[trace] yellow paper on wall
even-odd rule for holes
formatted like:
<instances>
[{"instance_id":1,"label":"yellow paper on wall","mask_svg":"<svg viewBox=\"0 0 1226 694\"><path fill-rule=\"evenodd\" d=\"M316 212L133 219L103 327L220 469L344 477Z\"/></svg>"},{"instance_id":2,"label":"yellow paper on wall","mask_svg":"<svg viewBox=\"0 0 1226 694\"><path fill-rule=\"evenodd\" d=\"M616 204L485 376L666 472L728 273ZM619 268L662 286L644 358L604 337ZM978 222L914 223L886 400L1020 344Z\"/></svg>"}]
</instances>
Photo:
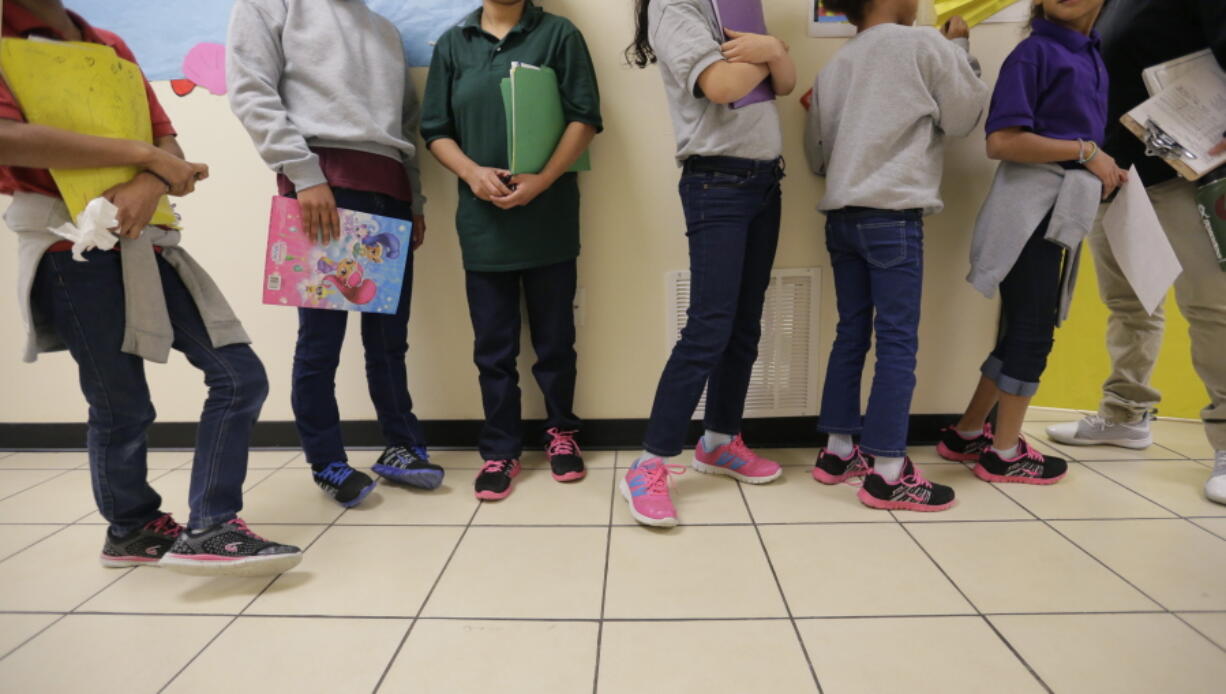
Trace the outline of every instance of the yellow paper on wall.
<instances>
[{"instance_id":1,"label":"yellow paper on wall","mask_svg":"<svg viewBox=\"0 0 1226 694\"><path fill-rule=\"evenodd\" d=\"M935 0L936 17L935 26L942 27L952 16L961 16L971 28L988 19L1018 1L1016 0Z\"/></svg>"},{"instance_id":2,"label":"yellow paper on wall","mask_svg":"<svg viewBox=\"0 0 1226 694\"><path fill-rule=\"evenodd\" d=\"M0 43L0 68L28 122L95 136L153 142L151 118L142 73L134 63L119 58L110 47L93 43L3 39ZM50 169L51 174L73 218L92 200L114 186L128 181L140 171L136 166L86 169ZM151 224L176 226L177 221L167 198L163 195Z\"/></svg>"}]
</instances>

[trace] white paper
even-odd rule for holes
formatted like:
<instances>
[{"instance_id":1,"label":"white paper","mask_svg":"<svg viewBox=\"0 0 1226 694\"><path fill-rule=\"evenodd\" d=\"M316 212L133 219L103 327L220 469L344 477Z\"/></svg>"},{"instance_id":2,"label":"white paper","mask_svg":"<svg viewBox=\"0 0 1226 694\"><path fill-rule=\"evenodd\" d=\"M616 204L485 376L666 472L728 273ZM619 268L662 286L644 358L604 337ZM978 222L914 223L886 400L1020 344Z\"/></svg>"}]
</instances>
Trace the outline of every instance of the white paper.
<instances>
[{"instance_id":1,"label":"white paper","mask_svg":"<svg viewBox=\"0 0 1226 694\"><path fill-rule=\"evenodd\" d=\"M1147 313L1151 315L1158 309L1182 268L1168 240L1134 165L1129 172L1129 180L1121 186L1120 192L1103 217L1104 230L1113 255Z\"/></svg>"},{"instance_id":2,"label":"white paper","mask_svg":"<svg viewBox=\"0 0 1226 694\"><path fill-rule=\"evenodd\" d=\"M119 238L109 230L118 226L117 216L118 208L103 197L93 199L78 216L75 224L69 223L50 230L55 234L73 242L72 253L74 261L87 262L82 253L92 249L111 250L116 244Z\"/></svg>"},{"instance_id":3,"label":"white paper","mask_svg":"<svg viewBox=\"0 0 1226 694\"><path fill-rule=\"evenodd\" d=\"M1214 64L1212 69L1195 69L1187 72L1164 88L1162 92L1148 100L1128 113L1139 123L1144 125L1151 120L1183 147L1196 155L1195 159L1180 160L1200 176L1226 163L1226 154L1212 156L1207 152L1221 141L1223 131L1226 131L1226 75Z\"/></svg>"}]
</instances>

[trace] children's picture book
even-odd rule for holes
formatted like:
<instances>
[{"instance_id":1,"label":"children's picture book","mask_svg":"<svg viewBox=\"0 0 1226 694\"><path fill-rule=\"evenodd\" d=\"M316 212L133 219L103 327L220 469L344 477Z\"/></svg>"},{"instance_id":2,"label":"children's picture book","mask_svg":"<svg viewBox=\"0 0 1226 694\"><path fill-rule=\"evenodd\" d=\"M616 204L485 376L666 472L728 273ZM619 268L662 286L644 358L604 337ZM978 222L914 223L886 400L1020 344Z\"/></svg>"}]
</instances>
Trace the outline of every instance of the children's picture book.
<instances>
[{"instance_id":1,"label":"children's picture book","mask_svg":"<svg viewBox=\"0 0 1226 694\"><path fill-rule=\"evenodd\" d=\"M398 311L407 258L411 252L411 221L343 209L339 210L341 225L341 238L325 245L315 244L306 234L297 199L278 196L272 199L263 288L263 303L268 305L392 314Z\"/></svg>"}]
</instances>

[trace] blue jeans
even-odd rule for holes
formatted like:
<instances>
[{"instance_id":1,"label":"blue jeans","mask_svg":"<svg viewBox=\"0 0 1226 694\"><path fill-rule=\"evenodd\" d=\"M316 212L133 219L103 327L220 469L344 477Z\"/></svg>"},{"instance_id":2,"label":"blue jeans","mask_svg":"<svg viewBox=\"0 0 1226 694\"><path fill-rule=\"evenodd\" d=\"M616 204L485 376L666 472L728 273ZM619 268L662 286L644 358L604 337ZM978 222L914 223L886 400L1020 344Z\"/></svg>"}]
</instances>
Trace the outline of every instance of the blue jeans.
<instances>
[{"instance_id":1,"label":"blue jeans","mask_svg":"<svg viewBox=\"0 0 1226 694\"><path fill-rule=\"evenodd\" d=\"M572 260L547 266L508 272L466 272L466 284L470 315L474 332L474 361L478 369L485 419L478 445L484 460L518 459L522 454L523 434L517 360L520 348L521 314L520 308L521 286L527 309L532 344L537 358L532 371L544 397L548 427L577 431L582 424L573 409L577 370L573 303L577 282L577 261Z\"/></svg>"},{"instance_id":2,"label":"blue jeans","mask_svg":"<svg viewBox=\"0 0 1226 694\"><path fill-rule=\"evenodd\" d=\"M686 162L679 188L686 220L690 255L691 295L686 324L661 376L644 442L645 449L654 455L672 458L683 451L689 422L706 386L707 392L705 428L730 435L740 434L746 395L760 340L763 305L777 246L781 211L780 182L784 174L782 160L758 161L726 157L693 157Z\"/></svg>"},{"instance_id":3,"label":"blue jeans","mask_svg":"<svg viewBox=\"0 0 1226 694\"><path fill-rule=\"evenodd\" d=\"M125 311L120 251L90 251L85 263L74 262L69 252L46 253L39 263L31 298L41 314L49 317L78 366L81 388L89 406L88 443L93 492L101 515L110 523L113 534L125 535L160 516L162 499L147 482L147 430L155 418L141 358L121 352ZM190 528L201 529L233 519L241 509L251 432L269 389L262 364L247 344L213 348L194 301L175 270L159 256L157 264L174 334L173 346L202 372L209 391L199 423L189 494Z\"/></svg>"},{"instance_id":4,"label":"blue jeans","mask_svg":"<svg viewBox=\"0 0 1226 694\"><path fill-rule=\"evenodd\" d=\"M826 433L861 434L861 448L868 454L885 457L905 456L910 406L916 382L915 372L922 287L923 255L923 220L919 210L896 211L856 208L848 208L827 214L826 237L833 270L839 319L835 342L829 357L818 429ZM861 417L861 385L866 356L875 332L876 342L876 363L866 416Z\"/></svg>"},{"instance_id":5,"label":"blue jeans","mask_svg":"<svg viewBox=\"0 0 1226 694\"><path fill-rule=\"evenodd\" d=\"M297 426L308 463L315 465L348 460L344 446L335 391L335 378L350 312L322 309L300 308L298 334L293 365L291 400ZM385 443L409 447L426 444L420 423L414 413L407 381L406 359L412 287L414 254L409 254L398 309L396 314L362 313L360 317L368 388ZM337 204L341 208L404 219L412 219L411 204L381 194L338 188L332 188Z\"/></svg>"}]
</instances>

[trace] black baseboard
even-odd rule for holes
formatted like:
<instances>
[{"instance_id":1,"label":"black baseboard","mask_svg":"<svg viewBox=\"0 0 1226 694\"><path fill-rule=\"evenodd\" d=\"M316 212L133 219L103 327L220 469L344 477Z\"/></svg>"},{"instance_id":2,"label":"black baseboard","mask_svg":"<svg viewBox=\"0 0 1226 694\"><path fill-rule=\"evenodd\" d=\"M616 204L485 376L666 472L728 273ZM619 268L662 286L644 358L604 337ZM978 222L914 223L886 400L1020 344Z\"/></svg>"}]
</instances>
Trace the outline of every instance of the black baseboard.
<instances>
[{"instance_id":1,"label":"black baseboard","mask_svg":"<svg viewBox=\"0 0 1226 694\"><path fill-rule=\"evenodd\" d=\"M0 450L83 449L86 441L86 425L82 423L0 423ZM777 417L744 420L743 431L746 439L757 447L809 447L823 444L826 437L815 430L815 417ZM586 421L578 440L584 447L592 449L631 448L641 446L646 419L600 419ZM475 446L482 423L478 420L423 420L427 440L434 448L466 448ZM149 429L149 445L154 448L194 448L196 424L189 422L157 422ZM292 421L262 421L256 426L252 439L253 448L298 448L300 439ZM957 415L922 414L910 416L910 444L927 445L937 442L939 429L957 419ZM342 422L342 429L347 445L358 447L376 447L384 444L377 422L370 420ZM528 421L526 425L525 442L529 448L540 447L543 437L544 421ZM688 439L692 444L703 431L700 422L692 422Z\"/></svg>"}]
</instances>

